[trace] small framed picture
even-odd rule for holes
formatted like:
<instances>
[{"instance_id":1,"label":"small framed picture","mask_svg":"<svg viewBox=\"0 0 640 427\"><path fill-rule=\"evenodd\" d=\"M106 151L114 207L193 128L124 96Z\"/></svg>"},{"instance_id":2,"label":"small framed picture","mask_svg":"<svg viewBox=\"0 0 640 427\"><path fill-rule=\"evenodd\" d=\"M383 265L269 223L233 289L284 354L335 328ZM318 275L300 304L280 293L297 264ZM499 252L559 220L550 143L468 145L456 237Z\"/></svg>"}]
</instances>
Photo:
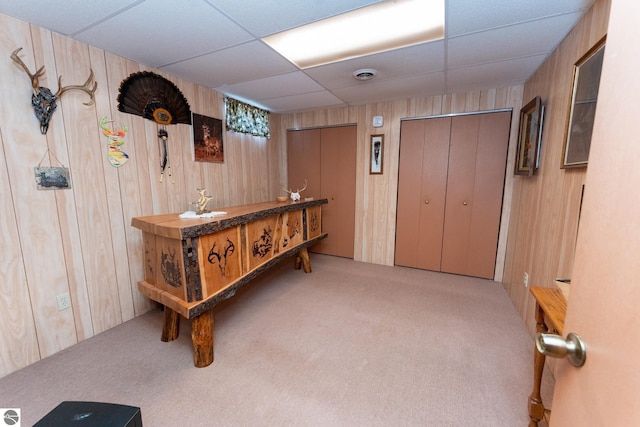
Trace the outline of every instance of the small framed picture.
<instances>
[{"instance_id":1,"label":"small framed picture","mask_svg":"<svg viewBox=\"0 0 640 427\"><path fill-rule=\"evenodd\" d=\"M542 103L541 99L538 95L520 110L520 122L515 171L515 175L532 176L539 165L539 154L544 107Z\"/></svg>"},{"instance_id":2,"label":"small framed picture","mask_svg":"<svg viewBox=\"0 0 640 427\"><path fill-rule=\"evenodd\" d=\"M371 145L370 149L371 153L370 160L370 174L383 174L383 164L384 142L384 135L379 134L377 135L371 135Z\"/></svg>"},{"instance_id":3,"label":"small framed picture","mask_svg":"<svg viewBox=\"0 0 640 427\"><path fill-rule=\"evenodd\" d=\"M35 167L34 170L37 187L38 190L46 190L71 189L71 183L69 170L65 167Z\"/></svg>"},{"instance_id":4,"label":"small framed picture","mask_svg":"<svg viewBox=\"0 0 640 427\"><path fill-rule=\"evenodd\" d=\"M224 163L224 158L222 120L213 118L197 114L192 112L192 124L194 156L195 161Z\"/></svg>"}]
</instances>

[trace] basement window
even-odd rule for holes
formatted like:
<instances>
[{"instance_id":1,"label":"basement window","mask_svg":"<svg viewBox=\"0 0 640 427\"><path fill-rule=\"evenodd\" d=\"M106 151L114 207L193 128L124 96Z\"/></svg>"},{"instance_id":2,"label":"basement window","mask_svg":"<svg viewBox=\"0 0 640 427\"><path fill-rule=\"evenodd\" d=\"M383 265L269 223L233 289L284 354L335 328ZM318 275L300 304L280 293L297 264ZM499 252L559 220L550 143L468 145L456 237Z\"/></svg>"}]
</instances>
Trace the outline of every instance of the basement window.
<instances>
[{"instance_id":1,"label":"basement window","mask_svg":"<svg viewBox=\"0 0 640 427\"><path fill-rule=\"evenodd\" d=\"M269 111L262 109L229 97L225 97L226 119L226 130L249 134L263 137L270 138L269 115Z\"/></svg>"}]
</instances>

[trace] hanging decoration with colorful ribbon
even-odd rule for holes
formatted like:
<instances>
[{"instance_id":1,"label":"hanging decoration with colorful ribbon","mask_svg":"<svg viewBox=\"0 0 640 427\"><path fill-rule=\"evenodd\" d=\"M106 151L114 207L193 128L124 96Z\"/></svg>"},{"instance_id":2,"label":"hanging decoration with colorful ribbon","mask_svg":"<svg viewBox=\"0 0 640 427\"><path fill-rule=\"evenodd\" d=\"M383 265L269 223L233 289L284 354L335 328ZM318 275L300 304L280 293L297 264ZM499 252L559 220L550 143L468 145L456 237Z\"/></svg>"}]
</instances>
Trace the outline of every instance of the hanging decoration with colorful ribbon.
<instances>
[{"instance_id":1,"label":"hanging decoration with colorful ribbon","mask_svg":"<svg viewBox=\"0 0 640 427\"><path fill-rule=\"evenodd\" d=\"M106 116L100 120L100 126L104 135L108 138L108 151L107 153L109 161L113 167L120 167L128 161L129 155L121 150L124 141L123 139L127 131L127 127L123 124L120 130L114 131L112 126L110 130L107 126L107 123L113 123L113 120L108 120Z\"/></svg>"}]
</instances>

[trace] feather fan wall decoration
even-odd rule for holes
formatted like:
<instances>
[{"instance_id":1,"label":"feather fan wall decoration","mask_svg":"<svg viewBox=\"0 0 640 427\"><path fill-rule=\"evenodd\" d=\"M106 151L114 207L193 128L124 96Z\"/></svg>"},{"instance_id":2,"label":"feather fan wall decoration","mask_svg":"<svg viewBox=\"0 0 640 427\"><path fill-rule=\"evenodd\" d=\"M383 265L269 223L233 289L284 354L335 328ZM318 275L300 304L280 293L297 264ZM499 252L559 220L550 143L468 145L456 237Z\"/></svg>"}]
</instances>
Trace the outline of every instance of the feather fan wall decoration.
<instances>
[{"instance_id":1,"label":"feather fan wall decoration","mask_svg":"<svg viewBox=\"0 0 640 427\"><path fill-rule=\"evenodd\" d=\"M118 98L118 111L138 115L163 125L182 123L191 124L191 112L190 107L185 97L175 84L160 75L147 71L140 71L132 74L121 82Z\"/></svg>"}]
</instances>

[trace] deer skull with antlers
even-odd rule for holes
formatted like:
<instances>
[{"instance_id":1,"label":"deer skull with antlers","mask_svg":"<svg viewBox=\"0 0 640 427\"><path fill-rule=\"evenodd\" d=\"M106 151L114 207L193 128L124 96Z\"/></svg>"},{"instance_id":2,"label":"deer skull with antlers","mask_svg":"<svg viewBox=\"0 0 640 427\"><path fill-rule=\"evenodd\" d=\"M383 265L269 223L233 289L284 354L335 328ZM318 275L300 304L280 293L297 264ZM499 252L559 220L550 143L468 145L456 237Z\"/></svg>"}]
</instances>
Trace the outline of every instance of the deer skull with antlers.
<instances>
[{"instance_id":1,"label":"deer skull with antlers","mask_svg":"<svg viewBox=\"0 0 640 427\"><path fill-rule=\"evenodd\" d=\"M89 76L84 85L73 85L62 87L61 82L62 77L58 76L58 90L54 95L49 88L39 86L39 79L44 73L44 66L41 66L35 73L31 73L29 69L26 65L18 56L18 54L22 48L17 48L11 55L11 59L24 70L31 80L33 92L32 97L32 104L35 115L40 123L40 129L42 134L46 134L49 126L49 121L57 106L56 101L66 92L70 90L81 90L87 93L91 98L90 102L83 104L88 105L92 105L95 100L95 92L97 88L97 82L93 82L94 76L92 69Z\"/></svg>"},{"instance_id":2,"label":"deer skull with antlers","mask_svg":"<svg viewBox=\"0 0 640 427\"><path fill-rule=\"evenodd\" d=\"M295 192L291 191L291 189L288 190L282 186L282 189L290 195L292 201L295 202L299 201L301 197L300 194L303 191L307 188L307 181L305 178L305 183L303 188L295 190L297 191Z\"/></svg>"}]
</instances>

